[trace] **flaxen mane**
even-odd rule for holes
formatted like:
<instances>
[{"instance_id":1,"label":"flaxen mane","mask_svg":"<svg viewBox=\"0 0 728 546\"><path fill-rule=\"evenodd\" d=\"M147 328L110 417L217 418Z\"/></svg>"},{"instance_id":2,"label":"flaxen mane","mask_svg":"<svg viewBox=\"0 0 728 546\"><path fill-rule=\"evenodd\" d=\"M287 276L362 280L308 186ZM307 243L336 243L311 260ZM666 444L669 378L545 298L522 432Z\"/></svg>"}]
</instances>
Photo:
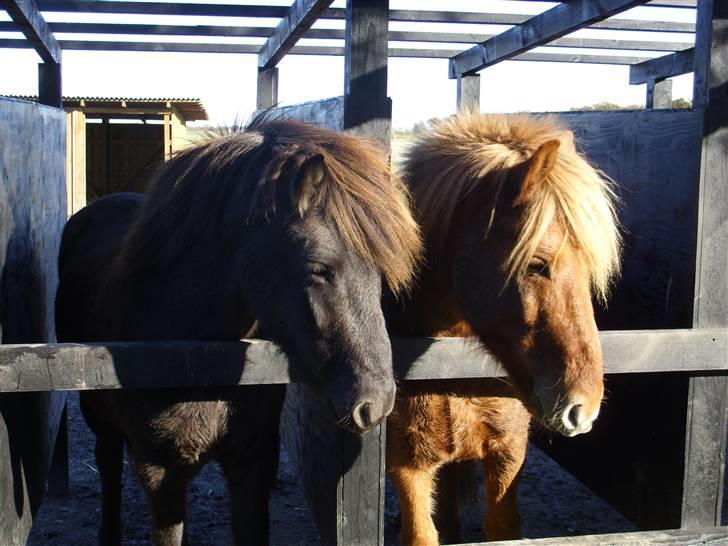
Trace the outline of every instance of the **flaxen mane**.
<instances>
[{"instance_id":1,"label":"flaxen mane","mask_svg":"<svg viewBox=\"0 0 728 546\"><path fill-rule=\"evenodd\" d=\"M166 268L189 246L214 244L216 234L239 231L242 225L270 221L283 194L281 184L291 181L307 161L317 157L323 161L325 175L313 196L307 196L307 205L316 208L335 223L344 241L358 254L381 269L392 290L396 292L408 287L421 252L419 230L410 213L408 193L400 180L392 175L387 161L374 145L357 138L292 121L266 121L255 127L204 142L182 152L162 166L152 182L144 205L124 245L123 259L129 268ZM225 230L218 229L221 222L226 224Z\"/></svg>"},{"instance_id":2,"label":"flaxen mane","mask_svg":"<svg viewBox=\"0 0 728 546\"><path fill-rule=\"evenodd\" d=\"M497 196L510 168L526 160L545 142L556 139L561 142L555 167L539 187L530 192L524 211L522 231L512 252L504 266L509 279L525 272L542 237L552 220L559 219L563 223L570 241L580 250L589 268L593 290L602 301L606 298L611 282L618 273L621 242L615 211L616 197L610 181L587 162L575 149L571 132L553 116L486 115L466 113L433 122L431 128L417 136L405 159L404 174L410 185L423 229L436 250L443 245L458 205L477 184L493 184ZM493 209L487 212L493 218L495 207L494 198Z\"/></svg>"}]
</instances>

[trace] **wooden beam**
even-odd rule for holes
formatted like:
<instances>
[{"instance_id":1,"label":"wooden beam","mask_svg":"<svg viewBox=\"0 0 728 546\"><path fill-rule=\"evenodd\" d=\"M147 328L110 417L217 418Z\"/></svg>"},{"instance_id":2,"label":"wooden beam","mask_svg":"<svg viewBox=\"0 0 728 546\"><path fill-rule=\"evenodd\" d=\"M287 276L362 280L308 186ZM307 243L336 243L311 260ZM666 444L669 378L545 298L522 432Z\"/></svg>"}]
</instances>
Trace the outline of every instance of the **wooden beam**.
<instances>
[{"instance_id":1,"label":"wooden beam","mask_svg":"<svg viewBox=\"0 0 728 546\"><path fill-rule=\"evenodd\" d=\"M636 64L630 68L630 84L635 85L646 83L651 80L657 81L673 77L692 72L694 64L694 48L689 48L678 52L649 60Z\"/></svg>"},{"instance_id":2,"label":"wooden beam","mask_svg":"<svg viewBox=\"0 0 728 546\"><path fill-rule=\"evenodd\" d=\"M645 0L572 0L537 15L520 25L514 27L468 50L458 54L451 59L449 69L450 78L471 74L492 65L519 55L593 23L605 19L642 3Z\"/></svg>"},{"instance_id":3,"label":"wooden beam","mask_svg":"<svg viewBox=\"0 0 728 546\"><path fill-rule=\"evenodd\" d=\"M646 531L608 534L573 536L565 537L515 540L511 541L482 543L478 546L569 546L573 545L590 546L638 544L642 546L659 545L684 546L688 545L723 544L728 540L728 527L708 527L691 530L678 529L674 530ZM463 544L460 546L476 546L475 544Z\"/></svg>"},{"instance_id":4,"label":"wooden beam","mask_svg":"<svg viewBox=\"0 0 728 546\"><path fill-rule=\"evenodd\" d=\"M256 109L263 110L275 106L278 102L278 67L273 67L262 70L258 70L257 75Z\"/></svg>"},{"instance_id":5,"label":"wooden beam","mask_svg":"<svg viewBox=\"0 0 728 546\"><path fill-rule=\"evenodd\" d=\"M647 85L646 102L645 109L668 109L672 108L672 80L668 80L654 81L650 81Z\"/></svg>"},{"instance_id":6,"label":"wooden beam","mask_svg":"<svg viewBox=\"0 0 728 546\"><path fill-rule=\"evenodd\" d=\"M349 0L346 9L345 73L344 78L344 127L348 132L379 140L388 151L391 126L391 101L387 96L388 60L389 53L388 44L388 0L374 0L367 2L360 0Z\"/></svg>"},{"instance_id":7,"label":"wooden beam","mask_svg":"<svg viewBox=\"0 0 728 546\"><path fill-rule=\"evenodd\" d=\"M728 4L723 0L699 0L698 7L695 59L695 87L694 106L703 110L704 120L698 202L698 228L693 318L694 328L728 327L728 210L728 163L725 158L728 145L728 95L725 91L728 87ZM720 523L721 519L728 411L728 377L707 377L696 374L689 382L685 451L685 466L681 526L692 528ZM722 356L725 360L728 352L723 350Z\"/></svg>"},{"instance_id":8,"label":"wooden beam","mask_svg":"<svg viewBox=\"0 0 728 546\"><path fill-rule=\"evenodd\" d=\"M60 108L62 107L62 77L61 64L52 62L38 63L38 102L45 105Z\"/></svg>"},{"instance_id":9,"label":"wooden beam","mask_svg":"<svg viewBox=\"0 0 728 546\"><path fill-rule=\"evenodd\" d=\"M15 22L44 62L59 64L61 60L61 49L40 12L34 0L0 0L0 6L6 10L11 19Z\"/></svg>"},{"instance_id":10,"label":"wooden beam","mask_svg":"<svg viewBox=\"0 0 728 546\"><path fill-rule=\"evenodd\" d=\"M166 15L283 18L287 12L287 8L283 6L258 6L227 4L204 4L160 2L131 2L127 1L101 2L90 0L38 0L41 11L88 13L101 13ZM530 19L531 15L474 12L407 10L390 10L390 21L434 22L480 24L494 24L513 25L520 24ZM619 19L596 22L592 27L601 29L691 33L695 30L695 24L678 22ZM345 10L340 8L328 8L322 12L320 19L345 19Z\"/></svg>"},{"instance_id":11,"label":"wooden beam","mask_svg":"<svg viewBox=\"0 0 728 546\"><path fill-rule=\"evenodd\" d=\"M293 119L335 131L344 131L344 96L301 103L295 105L278 107L269 109L267 116L271 119Z\"/></svg>"},{"instance_id":12,"label":"wooden beam","mask_svg":"<svg viewBox=\"0 0 728 546\"><path fill-rule=\"evenodd\" d=\"M78 109L66 113L67 124L66 141L66 158L67 162L66 173L66 186L67 212L69 217L85 206L87 193L86 184L86 114Z\"/></svg>"},{"instance_id":13,"label":"wooden beam","mask_svg":"<svg viewBox=\"0 0 728 546\"><path fill-rule=\"evenodd\" d=\"M73 23L59 22L49 24L52 32L59 33L145 35L257 37L269 37L274 29L268 27L205 25L162 25L140 24L98 23ZM644 51L678 51L692 46L691 42L675 42L600 38L581 38L565 37L549 43L549 47L609 49ZM495 36L495 34L452 32L407 31L390 31L388 41L453 43L472 44L483 42ZM309 29L303 37L310 39L344 39L345 30L341 29ZM0 21L0 31L9 32L18 30L14 22Z\"/></svg>"},{"instance_id":14,"label":"wooden beam","mask_svg":"<svg viewBox=\"0 0 728 546\"><path fill-rule=\"evenodd\" d=\"M61 46L67 50L110 51L166 52L226 53L231 54L248 54L257 53L258 46L247 44L216 44L165 42L130 42L61 40ZM532 61L619 65L630 65L645 61L645 57L583 54L527 52L510 60L517 61ZM432 58L449 59L454 51L445 49L422 49L388 48L389 57L404 58ZM343 56L346 50L341 47L315 46L296 46L288 53L292 55ZM25 40L0 39L0 48L27 48L28 44Z\"/></svg>"},{"instance_id":15,"label":"wooden beam","mask_svg":"<svg viewBox=\"0 0 728 546\"><path fill-rule=\"evenodd\" d=\"M281 20L273 32L260 49L258 57L258 69L263 70L275 67L278 63L315 22L323 10L331 4L333 0L295 0L285 16Z\"/></svg>"},{"instance_id":16,"label":"wooden beam","mask_svg":"<svg viewBox=\"0 0 728 546\"><path fill-rule=\"evenodd\" d=\"M480 74L457 77L457 84L456 107L458 111L472 110L480 112L480 93L481 89Z\"/></svg>"},{"instance_id":17,"label":"wooden beam","mask_svg":"<svg viewBox=\"0 0 728 546\"><path fill-rule=\"evenodd\" d=\"M257 340L246 340L239 342L127 342L80 344L0 345L0 392L206 386L298 383L307 380L305 375L290 367L285 357L273 343ZM728 372L728 329L710 329L639 331L608 331L600 334L604 356L605 373L699 372L717 374ZM401 380L457 379L505 377L505 373L497 361L485 351L475 350L472 342L457 338L391 338L396 374Z\"/></svg>"}]
</instances>

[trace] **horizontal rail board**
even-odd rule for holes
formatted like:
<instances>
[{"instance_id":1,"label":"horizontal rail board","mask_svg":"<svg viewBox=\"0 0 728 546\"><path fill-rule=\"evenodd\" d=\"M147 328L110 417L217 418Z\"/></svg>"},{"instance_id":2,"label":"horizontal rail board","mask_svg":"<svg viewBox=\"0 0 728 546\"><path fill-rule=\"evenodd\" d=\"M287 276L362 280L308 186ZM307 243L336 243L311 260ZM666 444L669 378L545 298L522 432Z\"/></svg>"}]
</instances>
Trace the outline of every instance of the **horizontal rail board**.
<instances>
[{"instance_id":1,"label":"horizontal rail board","mask_svg":"<svg viewBox=\"0 0 728 546\"><path fill-rule=\"evenodd\" d=\"M122 342L93 344L0 345L0 392L202 386L277 384L305 381L305 375L289 367L287 359L273 343L257 340L246 340L239 342ZM679 372L697 371L719 373L728 371L728 329L706 329L701 330L615 331L601 333L606 373ZM455 338L392 338L396 373L403 380L485 378L503 377L505 373L496 360L471 341Z\"/></svg>"},{"instance_id":2,"label":"horizontal rail board","mask_svg":"<svg viewBox=\"0 0 728 546\"><path fill-rule=\"evenodd\" d=\"M474 544L464 544L460 546L496 546L500 545L517 546L542 546L597 545L601 546L634 545L678 545L683 546L713 544L726 544L728 540L728 527L711 527L713 528L664 530L594 535L589 535L535 539L528 539L509 541L502 541Z\"/></svg>"}]
</instances>

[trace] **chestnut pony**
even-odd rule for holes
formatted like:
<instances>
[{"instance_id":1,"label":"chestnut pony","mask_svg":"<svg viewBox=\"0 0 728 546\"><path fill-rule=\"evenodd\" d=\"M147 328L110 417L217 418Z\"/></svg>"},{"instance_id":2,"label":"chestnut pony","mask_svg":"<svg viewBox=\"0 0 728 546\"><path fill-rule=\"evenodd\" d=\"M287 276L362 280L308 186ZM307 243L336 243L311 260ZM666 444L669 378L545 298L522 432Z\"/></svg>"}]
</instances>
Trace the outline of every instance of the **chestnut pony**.
<instances>
[{"instance_id":1,"label":"chestnut pony","mask_svg":"<svg viewBox=\"0 0 728 546\"><path fill-rule=\"evenodd\" d=\"M253 328L278 344L291 363L331 403L331 419L357 433L373 427L392 410L395 389L390 348L381 307L382 277L395 292L410 282L420 249L419 229L411 215L407 193L392 175L384 155L363 140L294 122L273 121L187 149L162 166L146 195L117 194L98 200L72 217L64 230L59 261L60 282L55 306L59 338L64 341L183 340L239 340ZM260 544L268 542L268 500L278 463L278 423L285 390L280 384L273 386L89 391L81 393L83 415L96 436L96 457L102 488L100 544L122 543L120 504L123 442L127 443L151 509L154 544L179 545L184 541L185 486L208 461L220 462L230 489L233 535L235 544ZM232 369L231 378L238 378L241 370Z\"/></svg>"},{"instance_id":2,"label":"chestnut pony","mask_svg":"<svg viewBox=\"0 0 728 546\"><path fill-rule=\"evenodd\" d=\"M425 265L411 295L401 303L388 303L389 332L401 335L472 337L500 360L510 379L493 389L493 382L470 381L438 388L404 383L388 422L387 467L400 499L403 544L438 545L438 531L431 515L435 510L443 541L459 541L456 499L444 499L434 507L436 473L444 464L476 459L484 463L488 508L483 530L489 540L519 537L521 533L515 487L526 453L530 415L548 429L570 437L589 431L598 414L603 394L602 354L592 306L592 294L603 301L619 268L620 238L615 215L615 197L609 182L576 151L572 134L553 117L464 114L436 122L416 138L404 162L404 178L409 185L425 239Z\"/></svg>"}]
</instances>

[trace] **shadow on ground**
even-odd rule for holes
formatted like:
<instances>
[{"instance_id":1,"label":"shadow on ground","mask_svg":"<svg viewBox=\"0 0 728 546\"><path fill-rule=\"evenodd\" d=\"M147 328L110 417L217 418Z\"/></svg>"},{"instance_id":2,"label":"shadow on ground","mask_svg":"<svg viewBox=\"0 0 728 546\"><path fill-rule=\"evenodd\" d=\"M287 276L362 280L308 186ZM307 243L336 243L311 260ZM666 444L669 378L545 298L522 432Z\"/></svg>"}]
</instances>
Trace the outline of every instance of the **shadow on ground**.
<instances>
[{"instance_id":1,"label":"shadow on ground","mask_svg":"<svg viewBox=\"0 0 728 546\"><path fill-rule=\"evenodd\" d=\"M566 536L635 530L634 526L572 477L533 445L530 450L520 489L520 504L524 522L524 532L527 537ZM99 516L99 483L93 455L93 438L80 413L77 393L72 393L69 400L70 496L64 499L45 499L35 523L28 544L57 546L94 544ZM189 538L192 544L214 546L231 544L231 537L228 528L227 494L221 472L216 465L209 465L192 483L188 497ZM278 477L271 502L272 524L272 544L285 546L317 544L316 533L300 487L286 455L283 451ZM136 482L129 461L125 458L123 501L124 545L148 544L149 520L143 494ZM480 527L483 486L478 489L479 501L472 502L465 510L463 529L464 540L481 541ZM385 527L386 544L396 544L400 524L395 495L388 488Z\"/></svg>"}]
</instances>

